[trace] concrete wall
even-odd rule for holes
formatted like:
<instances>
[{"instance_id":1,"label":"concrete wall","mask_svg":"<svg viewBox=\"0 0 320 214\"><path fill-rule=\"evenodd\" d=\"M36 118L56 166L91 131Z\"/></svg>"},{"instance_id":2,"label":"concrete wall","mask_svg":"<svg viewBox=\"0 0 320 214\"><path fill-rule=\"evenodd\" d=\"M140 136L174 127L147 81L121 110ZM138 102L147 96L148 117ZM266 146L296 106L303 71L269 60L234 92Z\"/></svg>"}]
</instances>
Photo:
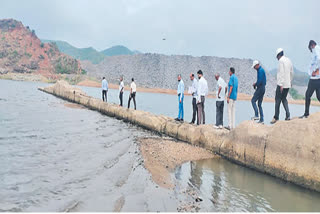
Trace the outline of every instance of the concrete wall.
<instances>
[{"instance_id":1,"label":"concrete wall","mask_svg":"<svg viewBox=\"0 0 320 214\"><path fill-rule=\"evenodd\" d=\"M118 106L114 104L105 103L98 99L88 96L79 89L71 86L66 81L59 81L56 84L46 88L38 89L43 91L82 105L107 115L113 117L138 125L145 128L207 149L237 163L294 183L320 192L320 112L315 114L304 120L280 121L272 126L267 126L258 124L251 121L245 121L232 131L214 129L212 125L204 125L198 126L177 122L172 118L160 115L156 115L146 112L124 108Z\"/></svg>"}]
</instances>

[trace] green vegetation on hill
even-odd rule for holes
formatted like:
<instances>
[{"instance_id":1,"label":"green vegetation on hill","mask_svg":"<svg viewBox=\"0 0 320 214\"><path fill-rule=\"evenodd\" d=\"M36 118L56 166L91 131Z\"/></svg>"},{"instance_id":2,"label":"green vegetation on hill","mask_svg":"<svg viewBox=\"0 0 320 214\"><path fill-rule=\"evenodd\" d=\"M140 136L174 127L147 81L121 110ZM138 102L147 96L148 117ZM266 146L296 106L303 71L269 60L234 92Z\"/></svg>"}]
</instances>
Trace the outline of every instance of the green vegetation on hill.
<instances>
[{"instance_id":1,"label":"green vegetation on hill","mask_svg":"<svg viewBox=\"0 0 320 214\"><path fill-rule=\"evenodd\" d=\"M305 99L305 97L303 95L299 94L297 90L293 88L292 87L289 91L289 93L293 99L298 100Z\"/></svg>"},{"instance_id":2,"label":"green vegetation on hill","mask_svg":"<svg viewBox=\"0 0 320 214\"><path fill-rule=\"evenodd\" d=\"M106 49L100 52L107 56L125 55L132 55L136 53L130 50L127 47L119 45L118 46L114 46L110 48Z\"/></svg>"}]
</instances>

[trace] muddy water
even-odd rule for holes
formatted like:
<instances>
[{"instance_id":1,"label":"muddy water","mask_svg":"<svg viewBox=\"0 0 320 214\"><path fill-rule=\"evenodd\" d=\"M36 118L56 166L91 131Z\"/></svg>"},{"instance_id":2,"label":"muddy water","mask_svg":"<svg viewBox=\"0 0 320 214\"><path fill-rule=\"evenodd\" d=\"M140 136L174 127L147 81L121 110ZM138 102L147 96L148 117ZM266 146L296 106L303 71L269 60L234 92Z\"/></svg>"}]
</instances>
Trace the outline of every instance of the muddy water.
<instances>
[{"instance_id":1,"label":"muddy water","mask_svg":"<svg viewBox=\"0 0 320 214\"><path fill-rule=\"evenodd\" d=\"M138 137L154 137L153 134L131 125L90 110L67 104L62 100L37 90L37 87L46 85L40 83L20 82L0 80L0 211L158 211L175 211L180 210L193 211L278 211L287 210L319 211L319 194L313 193L273 178L222 160L201 161L184 164L171 174L177 187L172 190L166 189L160 187L152 181L150 174L143 166L143 161L139 151ZM194 202L195 195L203 198L203 202ZM195 194L190 198L190 192Z\"/></svg>"}]
</instances>

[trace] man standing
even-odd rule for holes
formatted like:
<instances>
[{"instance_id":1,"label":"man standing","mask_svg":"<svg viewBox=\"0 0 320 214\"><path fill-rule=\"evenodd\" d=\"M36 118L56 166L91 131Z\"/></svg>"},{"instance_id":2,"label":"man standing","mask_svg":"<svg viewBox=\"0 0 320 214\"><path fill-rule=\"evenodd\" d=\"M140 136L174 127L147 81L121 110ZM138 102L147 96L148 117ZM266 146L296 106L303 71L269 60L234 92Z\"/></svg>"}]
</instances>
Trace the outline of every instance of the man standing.
<instances>
[{"instance_id":1,"label":"man standing","mask_svg":"<svg viewBox=\"0 0 320 214\"><path fill-rule=\"evenodd\" d=\"M235 128L235 103L237 99L238 87L238 79L235 74L235 70L232 66L229 71L230 79L229 78L228 88L229 92L228 93L227 104L228 102L228 111L229 125L230 126L226 127L229 131L230 130Z\"/></svg>"},{"instance_id":2,"label":"man standing","mask_svg":"<svg viewBox=\"0 0 320 214\"><path fill-rule=\"evenodd\" d=\"M254 118L253 116L252 119L253 120L259 120L258 124L259 123L264 123L264 118L262 106L262 103L265 92L266 80L266 75L264 70L260 65L259 61L255 60L253 63L252 68L255 68L253 69L257 70L257 80L253 85L254 89L256 90L251 100L251 101L255 114ZM258 100L259 113L258 110L256 103ZM259 119L259 114L260 112L260 117Z\"/></svg>"},{"instance_id":3,"label":"man standing","mask_svg":"<svg viewBox=\"0 0 320 214\"><path fill-rule=\"evenodd\" d=\"M292 84L293 76L293 67L292 63L290 59L284 56L284 52L282 48L278 48L276 52L277 58L279 62L277 76L277 86L275 100L275 114L271 122L271 124L272 124L276 123L279 119L280 109L280 107L281 101L285 109L286 113L285 121L286 120L290 120L290 115L287 98L287 95Z\"/></svg>"},{"instance_id":4,"label":"man standing","mask_svg":"<svg viewBox=\"0 0 320 214\"><path fill-rule=\"evenodd\" d=\"M190 124L194 124L196 119L196 115L197 117L197 124L199 124L199 121L197 109L197 97L198 81L197 82L196 78L194 78L194 74L190 74L190 79L192 82L192 86L190 88L190 92L192 95L192 100L193 112L192 119L190 123Z\"/></svg>"},{"instance_id":5,"label":"man standing","mask_svg":"<svg viewBox=\"0 0 320 214\"><path fill-rule=\"evenodd\" d=\"M133 99L134 104L134 108L136 111L136 102L135 98L136 94L136 85L134 81L134 78L132 78L131 89L128 102L128 108L129 110L130 106L131 99Z\"/></svg>"},{"instance_id":6,"label":"man standing","mask_svg":"<svg viewBox=\"0 0 320 214\"><path fill-rule=\"evenodd\" d=\"M307 118L309 115L309 110L312 94L313 96L314 91L316 91L316 95L318 100L320 101L320 74L319 70L320 66L320 48L315 41L311 40L310 41L308 47L311 52L311 63L310 68L308 73L310 77L307 90L306 89L305 100L305 111L304 115L299 118Z\"/></svg>"},{"instance_id":7,"label":"man standing","mask_svg":"<svg viewBox=\"0 0 320 214\"><path fill-rule=\"evenodd\" d=\"M216 74L215 77L216 81L217 79L216 94L216 123L214 127L217 128L222 129L223 127L223 119L224 103L225 95L227 92L227 87L226 83L220 76L220 74Z\"/></svg>"},{"instance_id":8,"label":"man standing","mask_svg":"<svg viewBox=\"0 0 320 214\"><path fill-rule=\"evenodd\" d=\"M120 105L118 106L123 106L123 94L124 88L123 77L120 77L119 93Z\"/></svg>"},{"instance_id":9,"label":"man standing","mask_svg":"<svg viewBox=\"0 0 320 214\"><path fill-rule=\"evenodd\" d=\"M205 97L208 93L208 87L206 79L203 76L203 72L200 70L197 72L199 80L198 87L198 89L197 94L198 92L197 102L198 114L199 124L205 124L205 111L204 109Z\"/></svg>"},{"instance_id":10,"label":"man standing","mask_svg":"<svg viewBox=\"0 0 320 214\"><path fill-rule=\"evenodd\" d=\"M106 81L105 77L103 77L102 84L102 96L103 102L105 99L107 103L107 98L108 84L107 79Z\"/></svg>"},{"instance_id":11,"label":"man standing","mask_svg":"<svg viewBox=\"0 0 320 214\"><path fill-rule=\"evenodd\" d=\"M179 111L177 119L176 117L175 120L178 121L184 121L184 111L183 107L184 93L184 83L182 79L181 80L181 76L179 73L178 78L178 82L179 82L177 91L179 104Z\"/></svg>"}]
</instances>

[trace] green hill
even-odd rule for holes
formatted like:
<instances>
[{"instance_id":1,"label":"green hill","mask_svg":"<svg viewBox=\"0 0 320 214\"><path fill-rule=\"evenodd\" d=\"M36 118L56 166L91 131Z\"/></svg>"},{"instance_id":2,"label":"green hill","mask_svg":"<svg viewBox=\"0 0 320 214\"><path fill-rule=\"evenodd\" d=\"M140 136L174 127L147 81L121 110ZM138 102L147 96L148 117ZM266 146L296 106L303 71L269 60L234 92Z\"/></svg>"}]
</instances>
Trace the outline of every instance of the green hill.
<instances>
[{"instance_id":1,"label":"green hill","mask_svg":"<svg viewBox=\"0 0 320 214\"><path fill-rule=\"evenodd\" d=\"M107 56L125 55L131 55L136 54L137 51L132 51L126 47L125 46L117 45L118 46L114 46L110 48L106 49L100 52Z\"/></svg>"},{"instance_id":2,"label":"green hill","mask_svg":"<svg viewBox=\"0 0 320 214\"><path fill-rule=\"evenodd\" d=\"M97 64L102 61L105 57L105 55L99 52L93 48L92 47L86 48L77 48L73 46L66 42L62 41L46 40L42 39L41 41L46 43L50 43L51 42L56 43L57 46L60 51L77 59L82 60L86 60L90 61L95 64Z\"/></svg>"}]
</instances>

